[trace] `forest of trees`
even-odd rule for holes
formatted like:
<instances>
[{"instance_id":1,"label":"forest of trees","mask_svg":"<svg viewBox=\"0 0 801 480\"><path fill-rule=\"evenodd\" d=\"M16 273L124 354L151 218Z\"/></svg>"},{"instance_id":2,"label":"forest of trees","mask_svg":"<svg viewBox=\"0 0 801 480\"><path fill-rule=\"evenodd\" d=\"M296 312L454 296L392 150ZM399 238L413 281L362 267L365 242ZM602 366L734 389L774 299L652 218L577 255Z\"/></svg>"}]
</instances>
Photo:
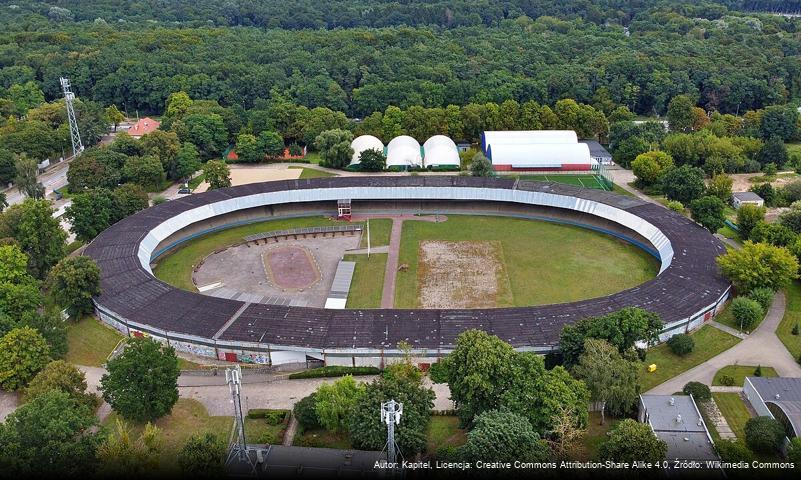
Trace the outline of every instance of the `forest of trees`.
<instances>
[{"instance_id":1,"label":"forest of trees","mask_svg":"<svg viewBox=\"0 0 801 480\"><path fill-rule=\"evenodd\" d=\"M657 0L457 2L292 1L288 2L145 1L129 2L63 0L54 5L22 1L0 9L0 98L14 85L34 81L50 101L60 96L58 76L69 76L79 97L106 105L115 104L130 115L160 113L170 92L185 91L193 98L216 100L223 106L251 108L259 101L281 97L308 108L325 107L359 118L391 106L441 107L477 103L532 100L549 105L567 97L609 112L620 104L641 115L665 114L670 98L687 93L705 110L736 114L801 98L801 39L795 34L799 20L727 10L741 7L744 2L724 1L698 4Z\"/></svg>"}]
</instances>

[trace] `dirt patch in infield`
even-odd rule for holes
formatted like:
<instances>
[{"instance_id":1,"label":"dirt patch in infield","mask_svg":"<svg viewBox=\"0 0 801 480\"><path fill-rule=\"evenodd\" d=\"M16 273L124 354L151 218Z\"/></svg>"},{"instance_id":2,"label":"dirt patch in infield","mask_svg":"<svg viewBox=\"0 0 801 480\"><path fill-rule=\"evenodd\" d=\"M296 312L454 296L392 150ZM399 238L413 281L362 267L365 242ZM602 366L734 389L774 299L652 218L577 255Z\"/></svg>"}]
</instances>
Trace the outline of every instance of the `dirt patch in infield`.
<instances>
[{"instance_id":1,"label":"dirt patch in infield","mask_svg":"<svg viewBox=\"0 0 801 480\"><path fill-rule=\"evenodd\" d=\"M269 250L263 254L263 261L267 276L275 287L287 290L302 290L310 287L320 280L321 276L312 253L305 247L294 245L275 248Z\"/></svg>"},{"instance_id":2,"label":"dirt patch in infield","mask_svg":"<svg viewBox=\"0 0 801 480\"><path fill-rule=\"evenodd\" d=\"M459 242L437 241L421 241L420 245L418 273L418 299L421 308L486 308L512 306L511 284L504 267L502 245L500 241L463 241Z\"/></svg>"}]
</instances>

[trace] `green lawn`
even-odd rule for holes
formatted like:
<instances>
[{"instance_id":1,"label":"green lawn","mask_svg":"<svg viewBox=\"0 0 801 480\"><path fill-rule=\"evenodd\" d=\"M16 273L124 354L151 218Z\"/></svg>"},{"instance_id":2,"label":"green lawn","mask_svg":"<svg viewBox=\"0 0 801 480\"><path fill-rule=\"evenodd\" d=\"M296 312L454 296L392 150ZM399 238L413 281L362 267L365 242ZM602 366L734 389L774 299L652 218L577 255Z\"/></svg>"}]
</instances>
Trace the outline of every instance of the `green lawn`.
<instances>
[{"instance_id":1,"label":"green lawn","mask_svg":"<svg viewBox=\"0 0 801 480\"><path fill-rule=\"evenodd\" d=\"M597 459L600 446L607 438L607 434L613 427L619 423L623 419L614 418L607 415L606 416L604 425L600 425L600 412L590 412L587 429L579 441L578 441L574 450L570 456L572 460L587 461Z\"/></svg>"},{"instance_id":2,"label":"green lawn","mask_svg":"<svg viewBox=\"0 0 801 480\"><path fill-rule=\"evenodd\" d=\"M188 183L189 189L193 190L199 186L199 185L205 181L205 174L201 174L191 179Z\"/></svg>"},{"instance_id":3,"label":"green lawn","mask_svg":"<svg viewBox=\"0 0 801 480\"><path fill-rule=\"evenodd\" d=\"M370 227L370 241L371 247L385 246L389 244L392 225L392 220L387 218L383 219L372 219L369 221ZM365 229L362 235L360 247L365 249L367 246L367 233Z\"/></svg>"},{"instance_id":4,"label":"green lawn","mask_svg":"<svg viewBox=\"0 0 801 480\"><path fill-rule=\"evenodd\" d=\"M352 282L347 301L346 308L380 308L381 302L386 264L388 254L370 254L369 260L365 254L345 255L343 259L347 261L356 261L356 266Z\"/></svg>"},{"instance_id":5,"label":"green lawn","mask_svg":"<svg viewBox=\"0 0 801 480\"><path fill-rule=\"evenodd\" d=\"M438 416L436 415L431 418L427 434L426 452L430 455L435 455L440 448L444 446L449 446L458 447L464 445L467 440L467 430L459 428L459 419L455 416Z\"/></svg>"},{"instance_id":6,"label":"green lawn","mask_svg":"<svg viewBox=\"0 0 801 480\"><path fill-rule=\"evenodd\" d=\"M323 429L315 429L303 431L300 427L293 441L293 446L298 446L324 448L347 449L351 449L352 445L349 436L346 432L333 432Z\"/></svg>"},{"instance_id":7,"label":"green lawn","mask_svg":"<svg viewBox=\"0 0 801 480\"><path fill-rule=\"evenodd\" d=\"M776 331L776 333L779 338L793 357L797 359L801 358L801 335L793 335L792 330L795 325L801 325L801 282L795 280L785 291L786 298L787 302L785 314L781 322Z\"/></svg>"},{"instance_id":8,"label":"green lawn","mask_svg":"<svg viewBox=\"0 0 801 480\"><path fill-rule=\"evenodd\" d=\"M319 152L310 152L306 155L305 160L306 160L310 163L314 164L318 164L321 162L321 158Z\"/></svg>"},{"instance_id":9,"label":"green lawn","mask_svg":"<svg viewBox=\"0 0 801 480\"><path fill-rule=\"evenodd\" d=\"M108 356L124 336L93 317L87 316L76 322L69 322L67 329L68 350L65 360L73 364L79 365L99 367L105 362Z\"/></svg>"},{"instance_id":10,"label":"green lawn","mask_svg":"<svg viewBox=\"0 0 801 480\"><path fill-rule=\"evenodd\" d=\"M654 277L658 270L658 264L653 257L637 247L612 237L583 228L540 221L502 217L449 215L447 221L441 223L406 221L403 226L399 263L409 265L408 269L398 273L394 306L401 308L413 308L418 306L418 259L420 242L424 240L463 241L497 241L501 243L502 259L512 294L504 296L510 304L501 306L524 306L566 302L602 296L636 286Z\"/></svg>"},{"instance_id":11,"label":"green lawn","mask_svg":"<svg viewBox=\"0 0 801 480\"><path fill-rule=\"evenodd\" d=\"M174 458L187 440L194 434L201 435L207 433L213 433L221 440L226 443L230 437L234 420L232 416L209 416L204 406L196 400L181 398L177 403L170 414L157 420L155 424L161 431L162 448L159 465L162 472L171 472L178 468ZM247 441L253 443L281 443L284 425L274 426L268 425L264 419L255 419L245 418L245 429ZM116 412L112 412L105 420L103 424L114 430L116 420L120 418ZM135 424L128 422L134 439L138 438L144 428L144 424Z\"/></svg>"},{"instance_id":12,"label":"green lawn","mask_svg":"<svg viewBox=\"0 0 801 480\"><path fill-rule=\"evenodd\" d=\"M717 231L718 234L722 235L727 238L731 239L739 243L743 242L742 241L738 233L728 226L724 226Z\"/></svg>"},{"instance_id":13,"label":"green lawn","mask_svg":"<svg viewBox=\"0 0 801 480\"><path fill-rule=\"evenodd\" d=\"M744 440L744 430L746 422L751 418L750 414L738 393L725 393L717 392L713 394L713 398L728 424L732 430L739 439Z\"/></svg>"},{"instance_id":14,"label":"green lawn","mask_svg":"<svg viewBox=\"0 0 801 480\"><path fill-rule=\"evenodd\" d=\"M641 391L646 392L652 388L692 368L726 350L737 344L741 340L707 324L697 331L691 334L695 342L695 347L693 352L683 357L673 354L666 343L650 348L640 374L641 386ZM655 372L648 372L647 367L651 364L656 364L657 368Z\"/></svg>"},{"instance_id":15,"label":"green lawn","mask_svg":"<svg viewBox=\"0 0 801 480\"><path fill-rule=\"evenodd\" d=\"M177 250L160 259L154 271L155 276L165 282L176 287L191 291L197 291L192 281L192 268L218 248L239 243L246 236L273 230L318 226L328 226L343 222L337 222L326 217L303 217L298 218L268 221L245 225L211 233L184 244Z\"/></svg>"},{"instance_id":16,"label":"green lawn","mask_svg":"<svg viewBox=\"0 0 801 480\"><path fill-rule=\"evenodd\" d=\"M712 385L717 386L722 386L721 378L725 375L729 375L735 379L734 386L743 386L744 384L745 377L755 375L756 366L730 365L721 369L715 374ZM762 374L763 377L777 377L778 375L776 371L771 367L761 366Z\"/></svg>"},{"instance_id":17,"label":"green lawn","mask_svg":"<svg viewBox=\"0 0 801 480\"><path fill-rule=\"evenodd\" d=\"M302 179L314 178L329 177L337 176L332 173L311 168L307 168L298 166L289 166L288 169L300 169L302 170L301 174L299 178Z\"/></svg>"}]
</instances>

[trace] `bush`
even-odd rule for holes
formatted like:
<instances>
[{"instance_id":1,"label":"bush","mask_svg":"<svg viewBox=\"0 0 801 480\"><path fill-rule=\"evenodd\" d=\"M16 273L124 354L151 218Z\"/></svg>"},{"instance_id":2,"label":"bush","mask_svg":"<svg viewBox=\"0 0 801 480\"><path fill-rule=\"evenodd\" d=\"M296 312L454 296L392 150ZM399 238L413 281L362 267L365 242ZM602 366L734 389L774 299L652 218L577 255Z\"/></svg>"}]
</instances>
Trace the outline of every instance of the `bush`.
<instances>
[{"instance_id":1,"label":"bush","mask_svg":"<svg viewBox=\"0 0 801 480\"><path fill-rule=\"evenodd\" d=\"M710 400L712 397L710 389L708 386L702 383L693 381L686 384L683 388L683 393L687 395L692 395L695 400L703 402ZM733 378L732 381L733 384Z\"/></svg>"},{"instance_id":2,"label":"bush","mask_svg":"<svg viewBox=\"0 0 801 480\"><path fill-rule=\"evenodd\" d=\"M327 378L330 377L339 377L347 375L357 376L364 375L376 375L381 373L381 370L375 367L357 367L335 366L327 366L294 373L289 375L289 379Z\"/></svg>"},{"instance_id":3,"label":"bush","mask_svg":"<svg viewBox=\"0 0 801 480\"><path fill-rule=\"evenodd\" d=\"M719 382L724 386L734 386L735 382L735 380L733 376L729 375L726 374L721 376Z\"/></svg>"},{"instance_id":4,"label":"bush","mask_svg":"<svg viewBox=\"0 0 801 480\"><path fill-rule=\"evenodd\" d=\"M250 409L247 414L248 418L255 419L264 419L268 425L278 425L287 421L289 416L289 410L263 409Z\"/></svg>"},{"instance_id":5,"label":"bush","mask_svg":"<svg viewBox=\"0 0 801 480\"><path fill-rule=\"evenodd\" d=\"M299 424L305 429L314 429L320 427L319 419L315 410L316 398L316 394L313 393L303 398L294 405L293 413Z\"/></svg>"},{"instance_id":6,"label":"bush","mask_svg":"<svg viewBox=\"0 0 801 480\"><path fill-rule=\"evenodd\" d=\"M770 417L760 416L748 420L745 426L745 433L746 443L751 450L758 453L774 453L779 452L783 444L785 436L784 430L780 423Z\"/></svg>"},{"instance_id":7,"label":"bush","mask_svg":"<svg viewBox=\"0 0 801 480\"><path fill-rule=\"evenodd\" d=\"M761 365L757 365L759 366L755 369L754 374L755 377L762 377L763 375L762 368L761 370Z\"/></svg>"},{"instance_id":8,"label":"bush","mask_svg":"<svg viewBox=\"0 0 801 480\"><path fill-rule=\"evenodd\" d=\"M715 443L715 447L722 461L734 463L742 461L748 462L750 463L754 458L754 454L749 450L745 444L739 441L719 440Z\"/></svg>"},{"instance_id":9,"label":"bush","mask_svg":"<svg viewBox=\"0 0 801 480\"><path fill-rule=\"evenodd\" d=\"M763 311L762 307L758 302L747 297L738 297L733 300L731 307L734 318L739 324L743 330L751 330L759 321L763 315Z\"/></svg>"},{"instance_id":10,"label":"bush","mask_svg":"<svg viewBox=\"0 0 801 480\"><path fill-rule=\"evenodd\" d=\"M681 202L677 201L669 201L667 204L667 208L675 212L679 213L683 213L685 208L683 204Z\"/></svg>"},{"instance_id":11,"label":"bush","mask_svg":"<svg viewBox=\"0 0 801 480\"><path fill-rule=\"evenodd\" d=\"M678 334L671 337L667 342L669 347L673 353L680 356L684 356L690 353L694 350L694 340L689 335L685 334Z\"/></svg>"},{"instance_id":12,"label":"bush","mask_svg":"<svg viewBox=\"0 0 801 480\"><path fill-rule=\"evenodd\" d=\"M767 312L772 302L774 296L774 292L770 289L766 288L757 288L748 293L748 298L749 298L759 303L762 308L763 312Z\"/></svg>"},{"instance_id":13,"label":"bush","mask_svg":"<svg viewBox=\"0 0 801 480\"><path fill-rule=\"evenodd\" d=\"M158 195L159 196L155 196L152 200L152 203L155 207L155 205L159 205L167 202L168 201L164 196Z\"/></svg>"},{"instance_id":14,"label":"bush","mask_svg":"<svg viewBox=\"0 0 801 480\"><path fill-rule=\"evenodd\" d=\"M798 324L795 324L792 330L792 335L799 336L797 335L801 334L801 325L797 323Z\"/></svg>"},{"instance_id":15,"label":"bush","mask_svg":"<svg viewBox=\"0 0 801 480\"><path fill-rule=\"evenodd\" d=\"M432 363L429 370L429 375L433 383L447 383L448 377L448 371L447 364L442 361L437 361L439 362Z\"/></svg>"}]
</instances>

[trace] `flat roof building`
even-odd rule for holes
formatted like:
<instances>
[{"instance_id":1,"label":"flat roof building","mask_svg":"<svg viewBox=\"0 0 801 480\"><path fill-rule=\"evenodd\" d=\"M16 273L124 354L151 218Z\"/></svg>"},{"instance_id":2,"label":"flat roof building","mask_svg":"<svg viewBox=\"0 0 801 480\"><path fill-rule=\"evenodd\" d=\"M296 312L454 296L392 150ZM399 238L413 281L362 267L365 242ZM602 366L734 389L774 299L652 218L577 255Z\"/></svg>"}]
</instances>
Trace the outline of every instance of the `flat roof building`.
<instances>
[{"instance_id":1,"label":"flat roof building","mask_svg":"<svg viewBox=\"0 0 801 480\"><path fill-rule=\"evenodd\" d=\"M764 206L764 201L759 195L754 192L747 191L749 192L734 192L731 197L734 208L737 209L742 205L749 204L759 206Z\"/></svg>"},{"instance_id":2,"label":"flat roof building","mask_svg":"<svg viewBox=\"0 0 801 480\"><path fill-rule=\"evenodd\" d=\"M639 407L639 421L648 424L654 432L656 436L666 442L668 448L666 460L715 460L719 458L714 448L714 444L695 402L692 396L684 395L641 395Z\"/></svg>"},{"instance_id":3,"label":"flat roof building","mask_svg":"<svg viewBox=\"0 0 801 480\"><path fill-rule=\"evenodd\" d=\"M578 142L587 145L590 150L590 154L591 158L597 162L602 165L610 165L614 162L612 156L598 141L592 140L582 140Z\"/></svg>"}]
</instances>

